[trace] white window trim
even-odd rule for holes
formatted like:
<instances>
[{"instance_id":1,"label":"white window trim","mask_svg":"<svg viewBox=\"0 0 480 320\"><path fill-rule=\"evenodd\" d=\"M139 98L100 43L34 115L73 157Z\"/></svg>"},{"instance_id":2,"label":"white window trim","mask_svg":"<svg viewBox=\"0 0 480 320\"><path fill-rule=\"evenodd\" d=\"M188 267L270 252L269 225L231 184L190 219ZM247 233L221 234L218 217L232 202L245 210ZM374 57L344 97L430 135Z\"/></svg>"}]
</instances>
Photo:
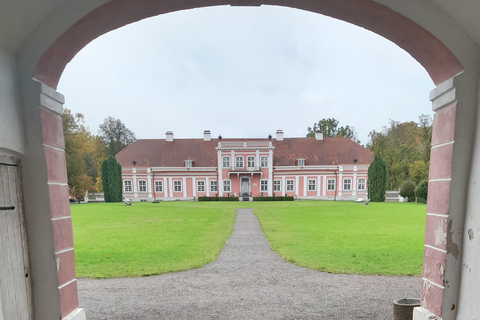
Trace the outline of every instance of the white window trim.
<instances>
[{"instance_id":1,"label":"white window trim","mask_svg":"<svg viewBox=\"0 0 480 320\"><path fill-rule=\"evenodd\" d=\"M261 168L267 168L268 166L268 156L261 156L260 160L260 164ZM264 162L263 159L266 159Z\"/></svg>"},{"instance_id":2,"label":"white window trim","mask_svg":"<svg viewBox=\"0 0 480 320\"><path fill-rule=\"evenodd\" d=\"M255 168L255 156L247 156L247 168Z\"/></svg>"},{"instance_id":3,"label":"white window trim","mask_svg":"<svg viewBox=\"0 0 480 320\"><path fill-rule=\"evenodd\" d=\"M280 192L282 191L281 184L281 180L274 180L273 187L273 192ZM276 189L276 186L278 186L278 189Z\"/></svg>"},{"instance_id":4,"label":"white window trim","mask_svg":"<svg viewBox=\"0 0 480 320\"><path fill-rule=\"evenodd\" d=\"M352 190L352 179L350 178L344 178L343 183L343 190ZM346 188L346 182L349 181L349 188Z\"/></svg>"},{"instance_id":5,"label":"white window trim","mask_svg":"<svg viewBox=\"0 0 480 320\"><path fill-rule=\"evenodd\" d=\"M141 192L147 192L147 181L145 180L138 180L138 191ZM141 190L141 186L140 183L143 182L145 183L143 187L145 188L145 190Z\"/></svg>"},{"instance_id":6,"label":"white window trim","mask_svg":"<svg viewBox=\"0 0 480 320\"><path fill-rule=\"evenodd\" d=\"M266 179L261 179L260 182L260 192L268 192L268 180ZM266 187L266 189L265 190L262 188Z\"/></svg>"},{"instance_id":7,"label":"white window trim","mask_svg":"<svg viewBox=\"0 0 480 320\"><path fill-rule=\"evenodd\" d=\"M211 180L210 183L210 192L218 192L218 184L217 180ZM212 189L212 187L215 187L215 189Z\"/></svg>"},{"instance_id":8,"label":"white window trim","mask_svg":"<svg viewBox=\"0 0 480 320\"><path fill-rule=\"evenodd\" d=\"M230 156L223 156L222 159L222 168L230 168ZM228 163L228 165L225 165L225 159L227 159Z\"/></svg>"},{"instance_id":9,"label":"white window trim","mask_svg":"<svg viewBox=\"0 0 480 320\"><path fill-rule=\"evenodd\" d=\"M223 180L223 192L231 192L231 180L227 179ZM228 187L228 190L225 189ZM228 186L227 184L228 182Z\"/></svg>"},{"instance_id":10,"label":"white window trim","mask_svg":"<svg viewBox=\"0 0 480 320\"><path fill-rule=\"evenodd\" d=\"M191 160L186 160L184 161L185 163L185 167L191 168L193 165L193 161Z\"/></svg>"},{"instance_id":11,"label":"white window trim","mask_svg":"<svg viewBox=\"0 0 480 320\"><path fill-rule=\"evenodd\" d=\"M295 191L295 180L291 179L287 179L286 182L286 189L287 193L289 191ZM289 190L289 186L290 186L291 186L291 190ZM289 182L291 182L291 184L289 185Z\"/></svg>"},{"instance_id":12,"label":"white window trim","mask_svg":"<svg viewBox=\"0 0 480 320\"><path fill-rule=\"evenodd\" d=\"M124 180L124 192L132 192L133 188L132 180ZM130 190L126 190L127 186L128 186ZM125 183L129 182L130 184L128 185Z\"/></svg>"},{"instance_id":13,"label":"white window trim","mask_svg":"<svg viewBox=\"0 0 480 320\"><path fill-rule=\"evenodd\" d=\"M155 192L163 192L163 181L154 181ZM158 190L159 189L161 190Z\"/></svg>"},{"instance_id":14,"label":"white window trim","mask_svg":"<svg viewBox=\"0 0 480 320\"><path fill-rule=\"evenodd\" d=\"M205 180L197 180L197 192L203 192L201 193L205 192Z\"/></svg>"},{"instance_id":15,"label":"white window trim","mask_svg":"<svg viewBox=\"0 0 480 320\"><path fill-rule=\"evenodd\" d=\"M357 190L366 190L366 178L359 178L357 182ZM360 184L360 180L363 180L363 184L363 188L360 188L360 187L362 184Z\"/></svg>"},{"instance_id":16,"label":"white window trim","mask_svg":"<svg viewBox=\"0 0 480 320\"><path fill-rule=\"evenodd\" d=\"M235 168L244 168L244 157L242 156L236 156L235 159ZM239 163L237 159L241 159L241 162L242 166L238 166L238 162Z\"/></svg>"},{"instance_id":17,"label":"white window trim","mask_svg":"<svg viewBox=\"0 0 480 320\"><path fill-rule=\"evenodd\" d=\"M301 167L305 166L305 159L301 158L299 159L297 159L297 166Z\"/></svg>"},{"instance_id":18,"label":"white window trim","mask_svg":"<svg viewBox=\"0 0 480 320\"><path fill-rule=\"evenodd\" d=\"M308 191L316 191L316 179L308 179ZM311 189L311 186L313 186L313 189ZM311 183L312 182L314 183Z\"/></svg>"},{"instance_id":19,"label":"white window trim","mask_svg":"<svg viewBox=\"0 0 480 320\"><path fill-rule=\"evenodd\" d=\"M173 192L180 193L178 192L182 192L182 188L183 188L182 184L182 180L173 180ZM176 184L177 182L177 186Z\"/></svg>"},{"instance_id":20,"label":"white window trim","mask_svg":"<svg viewBox=\"0 0 480 320\"><path fill-rule=\"evenodd\" d=\"M336 189L336 179L327 179L327 191L335 191ZM332 183L333 185L333 189L330 189L330 184L331 180L333 183Z\"/></svg>"}]
</instances>

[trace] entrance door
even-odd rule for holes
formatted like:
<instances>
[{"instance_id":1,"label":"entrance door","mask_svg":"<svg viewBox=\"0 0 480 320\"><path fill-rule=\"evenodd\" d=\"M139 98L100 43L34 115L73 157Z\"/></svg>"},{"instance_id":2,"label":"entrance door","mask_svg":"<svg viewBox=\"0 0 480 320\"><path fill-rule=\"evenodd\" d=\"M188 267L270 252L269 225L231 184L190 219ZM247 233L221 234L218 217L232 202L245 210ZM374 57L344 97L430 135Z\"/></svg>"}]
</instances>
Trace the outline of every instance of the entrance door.
<instances>
[{"instance_id":1,"label":"entrance door","mask_svg":"<svg viewBox=\"0 0 480 320\"><path fill-rule=\"evenodd\" d=\"M249 194L250 192L250 180L247 178L241 178L241 195L245 194Z\"/></svg>"},{"instance_id":2,"label":"entrance door","mask_svg":"<svg viewBox=\"0 0 480 320\"><path fill-rule=\"evenodd\" d=\"M11 157L0 156L0 320L27 320L31 319L30 313L30 304L28 264L25 226L23 214L23 204L20 178L19 161Z\"/></svg>"}]
</instances>

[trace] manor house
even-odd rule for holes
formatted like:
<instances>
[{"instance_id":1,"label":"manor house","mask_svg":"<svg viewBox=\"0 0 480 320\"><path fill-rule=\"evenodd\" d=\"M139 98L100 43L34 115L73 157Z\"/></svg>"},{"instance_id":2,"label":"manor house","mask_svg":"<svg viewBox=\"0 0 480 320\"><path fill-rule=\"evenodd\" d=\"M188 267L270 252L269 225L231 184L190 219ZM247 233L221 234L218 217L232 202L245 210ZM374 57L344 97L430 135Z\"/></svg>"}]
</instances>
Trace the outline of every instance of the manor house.
<instances>
[{"instance_id":1,"label":"manor house","mask_svg":"<svg viewBox=\"0 0 480 320\"><path fill-rule=\"evenodd\" d=\"M284 138L283 130L277 130L275 138L257 139L212 139L210 131L205 130L203 139L175 139L171 131L166 131L166 139L140 139L117 154L117 161L122 165L123 197L132 201L185 200L206 196L224 197L229 196L256 197L261 196L293 196L298 199L353 200L360 198L367 199L367 176L368 168L373 159L371 152L353 141L345 137L324 138L322 132L317 132L315 137L295 138Z\"/></svg>"}]
</instances>

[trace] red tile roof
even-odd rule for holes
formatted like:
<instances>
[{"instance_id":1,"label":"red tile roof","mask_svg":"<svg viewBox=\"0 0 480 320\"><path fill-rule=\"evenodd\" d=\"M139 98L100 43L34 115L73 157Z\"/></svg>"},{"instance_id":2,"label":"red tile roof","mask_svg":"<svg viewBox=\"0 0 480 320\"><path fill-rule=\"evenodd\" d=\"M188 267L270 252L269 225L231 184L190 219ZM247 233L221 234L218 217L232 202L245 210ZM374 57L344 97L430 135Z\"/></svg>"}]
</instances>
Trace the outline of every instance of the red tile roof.
<instances>
[{"instance_id":1,"label":"red tile roof","mask_svg":"<svg viewBox=\"0 0 480 320\"><path fill-rule=\"evenodd\" d=\"M193 167L217 167L217 152L214 148L218 146L218 138L207 141L200 139L176 139L172 142L168 142L164 139L141 139L119 152L116 157L118 162L123 166L131 166L133 160L137 162L136 166L167 167L185 167L184 160L193 160ZM358 144L347 138L340 137L317 140L311 136L307 138L285 138L282 142L272 138L273 147L273 166L291 166L296 165L296 159L305 159L305 165L325 165L354 164L353 160L357 158L357 164L369 164L374 160L371 152ZM225 139L221 141L264 141L268 142L268 139Z\"/></svg>"}]
</instances>

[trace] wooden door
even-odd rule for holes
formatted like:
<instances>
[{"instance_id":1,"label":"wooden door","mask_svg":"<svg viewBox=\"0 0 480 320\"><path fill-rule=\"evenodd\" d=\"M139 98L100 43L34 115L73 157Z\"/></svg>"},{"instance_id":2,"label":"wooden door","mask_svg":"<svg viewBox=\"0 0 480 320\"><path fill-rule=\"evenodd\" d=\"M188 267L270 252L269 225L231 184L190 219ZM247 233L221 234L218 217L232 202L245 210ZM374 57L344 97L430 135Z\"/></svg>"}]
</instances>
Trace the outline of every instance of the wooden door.
<instances>
[{"instance_id":1,"label":"wooden door","mask_svg":"<svg viewBox=\"0 0 480 320\"><path fill-rule=\"evenodd\" d=\"M23 204L19 163L18 159L0 155L0 320L27 320L31 319L30 298L30 288L25 223L24 219Z\"/></svg>"}]
</instances>

